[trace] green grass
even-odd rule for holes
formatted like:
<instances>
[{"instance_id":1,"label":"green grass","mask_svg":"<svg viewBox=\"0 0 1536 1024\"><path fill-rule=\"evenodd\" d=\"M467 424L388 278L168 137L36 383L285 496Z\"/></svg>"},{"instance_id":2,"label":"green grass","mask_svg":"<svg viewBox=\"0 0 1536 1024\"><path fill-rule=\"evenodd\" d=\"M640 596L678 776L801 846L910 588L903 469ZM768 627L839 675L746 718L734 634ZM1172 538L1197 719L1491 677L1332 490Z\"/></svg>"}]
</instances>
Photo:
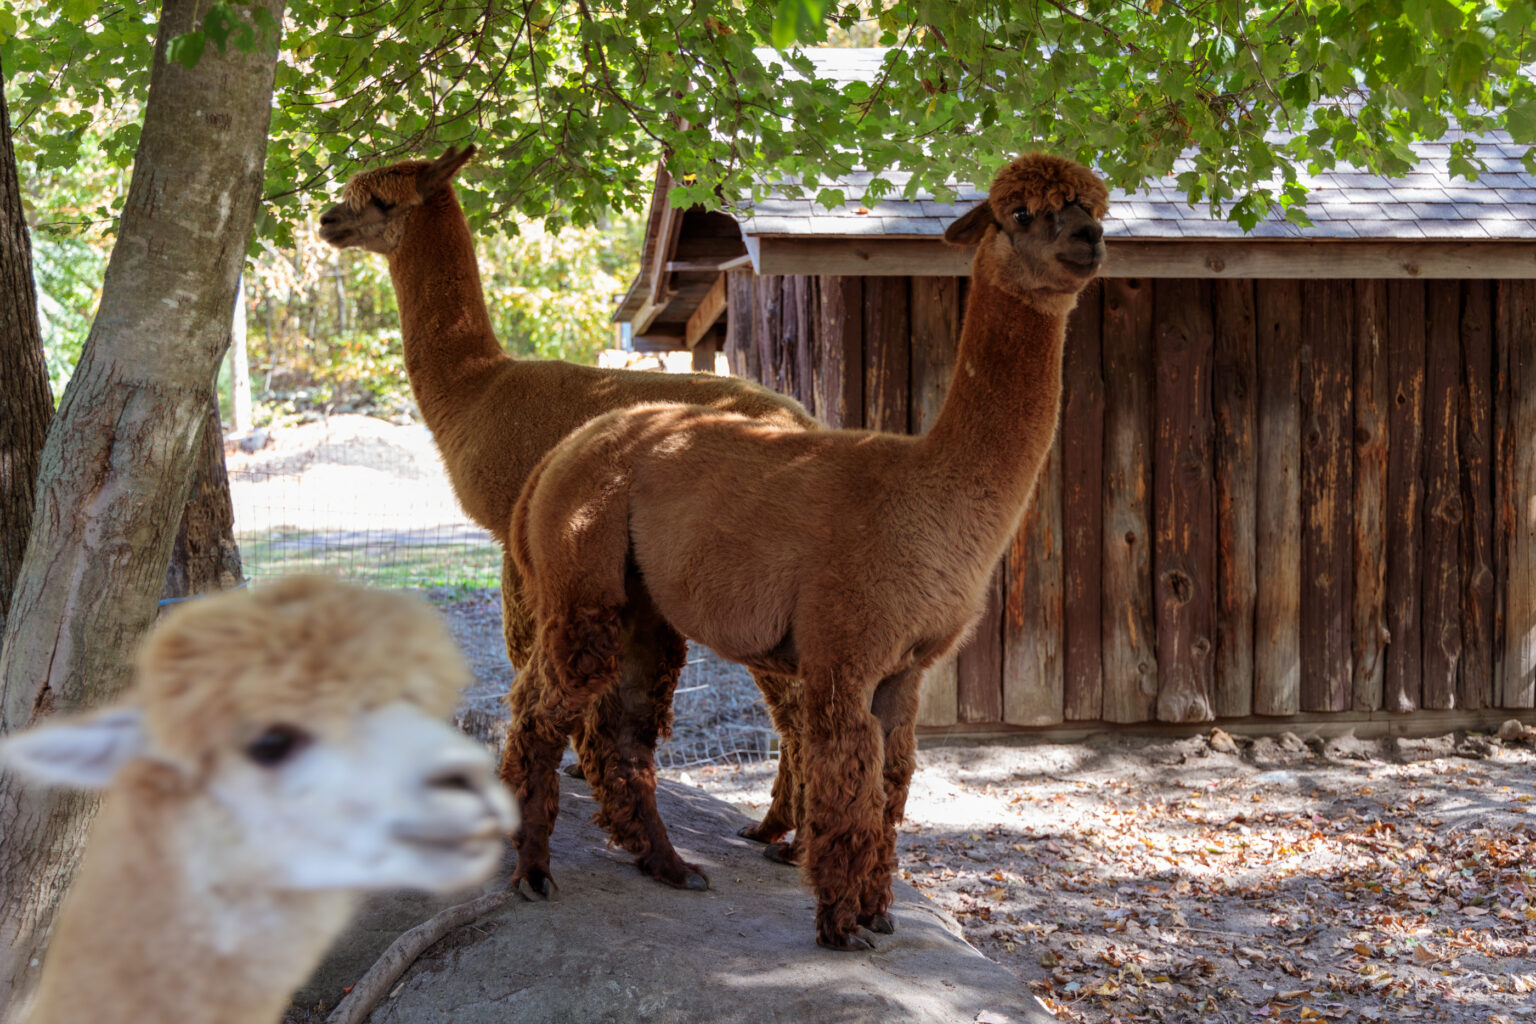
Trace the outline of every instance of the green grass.
<instances>
[{"instance_id":1,"label":"green grass","mask_svg":"<svg viewBox=\"0 0 1536 1024\"><path fill-rule=\"evenodd\" d=\"M279 529L262 533L241 534L237 536L246 575L255 579L292 573L311 572L338 574L353 582L382 587L460 590L490 589L499 585L501 550L494 542L454 537L417 536L405 531L344 531L324 532Z\"/></svg>"}]
</instances>

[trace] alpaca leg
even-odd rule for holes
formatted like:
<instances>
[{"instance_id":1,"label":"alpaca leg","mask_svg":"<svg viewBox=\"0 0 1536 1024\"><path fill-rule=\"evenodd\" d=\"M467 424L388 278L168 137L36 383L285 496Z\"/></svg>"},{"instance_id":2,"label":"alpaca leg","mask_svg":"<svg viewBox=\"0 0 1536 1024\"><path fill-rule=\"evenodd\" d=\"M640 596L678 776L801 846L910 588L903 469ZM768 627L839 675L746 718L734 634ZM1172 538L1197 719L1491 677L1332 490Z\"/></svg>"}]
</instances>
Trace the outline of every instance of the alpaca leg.
<instances>
[{"instance_id":1,"label":"alpaca leg","mask_svg":"<svg viewBox=\"0 0 1536 1024\"><path fill-rule=\"evenodd\" d=\"M523 578L511 554L503 552L501 583L503 631L507 655L514 668L520 669L528 663L535 641L535 630L525 596Z\"/></svg>"},{"instance_id":2,"label":"alpaca leg","mask_svg":"<svg viewBox=\"0 0 1536 1024\"><path fill-rule=\"evenodd\" d=\"M797 828L800 799L797 762L800 744L799 697L796 679L766 673L754 673L780 740L780 756L769 808L760 822L743 827L738 833L742 837L767 844L764 857L785 864L798 863L798 841L780 842L783 836Z\"/></svg>"},{"instance_id":3,"label":"alpaca leg","mask_svg":"<svg viewBox=\"0 0 1536 1024\"><path fill-rule=\"evenodd\" d=\"M877 867L885 804L881 771L883 739L879 720L870 712L870 688L860 679L839 678L834 671L806 673L804 697L805 728L801 763L815 768L805 772L805 871L817 899L816 922L818 944L840 950L868 949L874 946L867 931L859 926L863 883Z\"/></svg>"},{"instance_id":4,"label":"alpaca leg","mask_svg":"<svg viewBox=\"0 0 1536 1024\"><path fill-rule=\"evenodd\" d=\"M550 894L549 837L559 806L557 767L568 735L574 731L590 704L611 685L618 673L618 611L584 608L558 626L546 627L527 667L517 676L509 696L512 715L500 771L501 777L515 793L525 813L516 836L518 867L511 881L521 891L525 882L532 895L546 897Z\"/></svg>"},{"instance_id":5,"label":"alpaca leg","mask_svg":"<svg viewBox=\"0 0 1536 1024\"><path fill-rule=\"evenodd\" d=\"M630 624L629 641L621 659L619 683L605 693L587 719L580 748L584 771L601 806L595 819L606 828L616 844L635 855L639 870L672 887L702 890L710 886L702 869L681 859L673 847L656 805L655 744L670 731L672 694L687 655L683 638L649 611L648 599L641 591L630 607L647 609Z\"/></svg>"},{"instance_id":6,"label":"alpaca leg","mask_svg":"<svg viewBox=\"0 0 1536 1024\"><path fill-rule=\"evenodd\" d=\"M889 934L895 930L889 913L892 896L892 883L897 862L895 853L896 827L902 819L912 773L915 766L916 741L915 729L922 674L921 670L911 670L883 680L874 695L871 709L882 725L884 750L883 781L885 800L881 834L874 868L863 882L859 923L873 932Z\"/></svg>"}]
</instances>

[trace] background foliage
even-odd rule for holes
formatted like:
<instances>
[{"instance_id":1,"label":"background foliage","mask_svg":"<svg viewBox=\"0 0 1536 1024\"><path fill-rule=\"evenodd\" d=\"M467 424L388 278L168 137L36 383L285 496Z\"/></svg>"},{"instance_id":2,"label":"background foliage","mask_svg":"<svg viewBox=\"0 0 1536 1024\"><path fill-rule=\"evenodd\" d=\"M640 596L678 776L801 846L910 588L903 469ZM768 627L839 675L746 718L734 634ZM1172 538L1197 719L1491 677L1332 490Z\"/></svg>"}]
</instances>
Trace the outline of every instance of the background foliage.
<instances>
[{"instance_id":1,"label":"background foliage","mask_svg":"<svg viewBox=\"0 0 1536 1024\"><path fill-rule=\"evenodd\" d=\"M1536 7L1527 0L875 0L853 3L793 0L291 0L279 62L266 203L260 219L252 287L277 365L291 366L324 326L338 338L306 371L348 374L378 359L391 312L377 266L304 252L312 209L355 169L473 139L482 153L460 180L465 206L478 230L510 236L485 250L491 299L504 340L517 351L577 355L597 343L599 298L627 277L610 236L556 234L568 225L591 230L644 206L657 160L665 158L680 182L674 201L727 205L770 187L808 190L827 203L870 202L891 189L886 171L912 171L906 189L946 194L956 181L984 185L997 165L1026 146L1046 146L1096 164L1114 184L1127 187L1172 173L1181 153L1194 158L1177 183L1189 195L1247 226L1270 214L1306 222L1303 171L1342 162L1391 174L1411 169L1413 140L1500 129L1527 146L1536 141ZM50 332L74 332L91 304L79 284L96 276L135 146L158 5L151 0L0 1L0 41L24 176L33 200ZM803 52L770 49L790 41L888 46L879 76L870 83L826 79ZM236 19L209 16L206 31L179 42L177 57L192 60L203 46L233 45ZM815 183L859 164L877 174L865 195L845 195ZM1457 136L1454 170L1472 178L1480 169L1473 139ZM329 292L361 299L356 313L321 315Z\"/></svg>"}]
</instances>

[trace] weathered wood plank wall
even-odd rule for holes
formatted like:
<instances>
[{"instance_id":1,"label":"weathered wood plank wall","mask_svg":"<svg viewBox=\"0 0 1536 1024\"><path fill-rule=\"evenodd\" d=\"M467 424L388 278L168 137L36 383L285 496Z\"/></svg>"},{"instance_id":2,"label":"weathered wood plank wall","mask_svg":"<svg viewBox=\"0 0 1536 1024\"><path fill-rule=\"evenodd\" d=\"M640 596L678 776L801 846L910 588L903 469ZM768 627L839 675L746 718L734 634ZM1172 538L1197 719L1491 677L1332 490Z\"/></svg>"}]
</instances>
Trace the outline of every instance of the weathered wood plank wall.
<instances>
[{"instance_id":1,"label":"weathered wood plank wall","mask_svg":"<svg viewBox=\"0 0 1536 1024\"><path fill-rule=\"evenodd\" d=\"M1086 291L1069 327L1060 435L1012 547L997 571L993 601L969 645L926 679L920 721L925 725L1188 721L1328 712L1536 706L1536 282L1104 279ZM921 433L932 425L953 372L967 282L964 278L757 277L732 274L725 348L732 370L793 394L829 424Z\"/></svg>"}]
</instances>

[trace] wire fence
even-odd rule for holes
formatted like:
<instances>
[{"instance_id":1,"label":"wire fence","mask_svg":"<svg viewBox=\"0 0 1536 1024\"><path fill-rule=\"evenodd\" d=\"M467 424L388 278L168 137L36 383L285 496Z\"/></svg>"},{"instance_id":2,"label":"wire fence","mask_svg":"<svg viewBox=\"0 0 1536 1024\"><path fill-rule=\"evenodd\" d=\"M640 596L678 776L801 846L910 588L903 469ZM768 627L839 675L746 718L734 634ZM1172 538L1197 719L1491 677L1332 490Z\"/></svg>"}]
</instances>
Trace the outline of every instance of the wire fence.
<instances>
[{"instance_id":1,"label":"wire fence","mask_svg":"<svg viewBox=\"0 0 1536 1024\"><path fill-rule=\"evenodd\" d=\"M445 613L476 675L477 682L465 695L460 719L483 739L496 740L505 724L504 696L514 673L505 655L499 620L500 547L487 532L463 516L426 428L393 424L360 416L339 416L277 431L228 454L236 534L246 576L254 581L294 572L328 572L361 584L422 590ZM748 671L694 646L674 696L674 735L656 751L659 767L678 768L727 763L757 763L777 756L777 736Z\"/></svg>"}]
</instances>

